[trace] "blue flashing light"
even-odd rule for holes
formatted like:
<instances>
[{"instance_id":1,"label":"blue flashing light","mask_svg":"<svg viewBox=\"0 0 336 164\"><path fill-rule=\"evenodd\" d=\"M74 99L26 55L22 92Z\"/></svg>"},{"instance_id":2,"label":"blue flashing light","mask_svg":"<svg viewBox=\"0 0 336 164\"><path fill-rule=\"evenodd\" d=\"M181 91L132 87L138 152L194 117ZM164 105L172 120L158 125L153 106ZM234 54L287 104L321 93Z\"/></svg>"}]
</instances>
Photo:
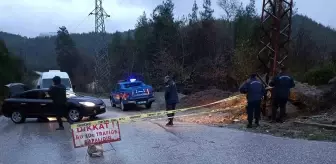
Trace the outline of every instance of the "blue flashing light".
<instances>
[{"instance_id":1,"label":"blue flashing light","mask_svg":"<svg viewBox=\"0 0 336 164\"><path fill-rule=\"evenodd\" d=\"M131 77L130 82L135 82L137 80L133 78L132 79Z\"/></svg>"}]
</instances>

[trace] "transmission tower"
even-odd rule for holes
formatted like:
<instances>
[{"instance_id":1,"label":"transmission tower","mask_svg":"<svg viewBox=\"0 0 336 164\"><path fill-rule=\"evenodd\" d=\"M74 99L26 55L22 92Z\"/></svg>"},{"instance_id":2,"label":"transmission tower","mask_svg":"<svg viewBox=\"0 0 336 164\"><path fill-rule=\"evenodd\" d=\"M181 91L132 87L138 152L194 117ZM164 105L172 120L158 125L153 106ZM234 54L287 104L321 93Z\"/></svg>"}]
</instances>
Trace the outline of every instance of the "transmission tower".
<instances>
[{"instance_id":1,"label":"transmission tower","mask_svg":"<svg viewBox=\"0 0 336 164\"><path fill-rule=\"evenodd\" d=\"M293 0L263 0L261 20L261 26L262 34L260 40L262 47L258 54L258 58L262 64L264 68L264 73L266 74L264 84L268 86L270 75L273 76L277 73L277 69L279 66L283 66L283 63L288 56L288 47L290 42L291 34L291 29L293 10ZM263 109L266 109L266 105L265 103ZM262 114L266 115L265 110ZM267 95L264 96L267 98Z\"/></svg>"},{"instance_id":2,"label":"transmission tower","mask_svg":"<svg viewBox=\"0 0 336 164\"><path fill-rule=\"evenodd\" d=\"M291 35L292 14L293 0L263 0L262 12L261 19L261 26L262 34L260 40L263 47L258 54L258 59L261 61L265 68L265 73L268 75L274 75L279 65L283 65L283 61L287 58L288 52L288 45L290 41ZM267 53L267 57L262 58L265 53Z\"/></svg>"},{"instance_id":3,"label":"transmission tower","mask_svg":"<svg viewBox=\"0 0 336 164\"><path fill-rule=\"evenodd\" d=\"M108 15L104 9L102 4L102 0L95 0L95 6L94 10L88 15L94 15L95 17L95 33L100 37L97 41L98 45L96 48L95 53L96 51L95 58L95 76L96 88L96 92L99 92L106 91L106 89L109 89L110 81L110 66L108 54L105 26L105 18L110 17L110 15Z\"/></svg>"}]
</instances>

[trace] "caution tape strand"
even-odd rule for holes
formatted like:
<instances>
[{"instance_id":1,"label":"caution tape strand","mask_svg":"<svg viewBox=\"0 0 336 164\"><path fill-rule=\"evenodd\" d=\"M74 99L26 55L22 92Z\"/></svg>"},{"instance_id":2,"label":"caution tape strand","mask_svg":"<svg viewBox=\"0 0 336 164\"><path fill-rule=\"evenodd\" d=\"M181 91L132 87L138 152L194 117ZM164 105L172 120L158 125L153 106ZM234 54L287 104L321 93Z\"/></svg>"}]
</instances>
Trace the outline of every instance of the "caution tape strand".
<instances>
[{"instance_id":1,"label":"caution tape strand","mask_svg":"<svg viewBox=\"0 0 336 164\"><path fill-rule=\"evenodd\" d=\"M121 123L125 123L130 122L141 119L147 118L151 118L165 115L179 112L183 112L194 109L211 106L217 104L233 100L241 98L244 95L237 95L235 96L234 96L207 104L198 106L185 108L168 111L160 111L156 112L139 114L130 116L116 118L112 118L94 121L84 122L73 124L71 126L72 129L78 127L90 125L95 124L106 121L117 121ZM238 106L234 106L226 108L224 110L227 109L227 110L230 109L237 107ZM196 113L199 114L204 114L204 112L199 112L201 113ZM210 112L205 112L205 113L209 113ZM223 109L222 110L219 111L223 111Z\"/></svg>"},{"instance_id":2,"label":"caution tape strand","mask_svg":"<svg viewBox=\"0 0 336 164\"><path fill-rule=\"evenodd\" d=\"M189 116L200 115L213 113L220 112L225 112L229 111L233 109L245 107L245 105L235 105L237 106L233 106L221 109L208 111L202 112L193 113L189 114L175 116L169 117L166 118L174 118L187 117ZM132 120L129 122L145 121L147 120L145 119L146 120L140 119L135 119L137 120ZM161 117L159 118L152 118L148 120L156 120L165 119ZM123 122L122 122L120 123L125 123Z\"/></svg>"}]
</instances>

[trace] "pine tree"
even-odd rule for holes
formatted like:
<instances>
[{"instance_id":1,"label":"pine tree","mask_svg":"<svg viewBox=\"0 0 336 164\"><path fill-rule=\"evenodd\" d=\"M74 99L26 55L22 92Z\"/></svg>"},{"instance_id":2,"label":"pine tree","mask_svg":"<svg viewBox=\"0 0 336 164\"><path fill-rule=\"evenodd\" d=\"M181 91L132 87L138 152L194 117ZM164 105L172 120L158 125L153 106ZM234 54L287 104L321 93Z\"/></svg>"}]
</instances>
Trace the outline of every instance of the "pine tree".
<instances>
[{"instance_id":1,"label":"pine tree","mask_svg":"<svg viewBox=\"0 0 336 164\"><path fill-rule=\"evenodd\" d=\"M249 4L247 5L245 11L246 9L246 14L251 17L253 17L257 15L256 13L255 4L255 0L250 0Z\"/></svg>"},{"instance_id":2,"label":"pine tree","mask_svg":"<svg viewBox=\"0 0 336 164\"><path fill-rule=\"evenodd\" d=\"M211 7L211 0L204 0L203 3L203 8L204 10L200 12L201 18L203 20L213 20L214 18L213 19L213 14L214 10Z\"/></svg>"},{"instance_id":3,"label":"pine tree","mask_svg":"<svg viewBox=\"0 0 336 164\"><path fill-rule=\"evenodd\" d=\"M70 35L66 27L62 26L63 27L60 27L57 33L57 37L55 41L55 49L57 56L57 63L61 70L66 72L69 74L70 78L73 78L75 73L74 72L75 69L80 65L81 61L80 56L77 49L75 44Z\"/></svg>"},{"instance_id":4,"label":"pine tree","mask_svg":"<svg viewBox=\"0 0 336 164\"><path fill-rule=\"evenodd\" d=\"M193 6L192 8L192 12L193 13L189 14L189 23L190 25L198 22L198 6L196 2L196 0L194 0Z\"/></svg>"},{"instance_id":5,"label":"pine tree","mask_svg":"<svg viewBox=\"0 0 336 164\"><path fill-rule=\"evenodd\" d=\"M0 85L3 86L9 83L20 82L22 81L24 73L25 66L23 61L19 58L10 54L10 53L4 41L0 39ZM4 87L0 87L0 101L3 96L4 90L3 92Z\"/></svg>"}]
</instances>

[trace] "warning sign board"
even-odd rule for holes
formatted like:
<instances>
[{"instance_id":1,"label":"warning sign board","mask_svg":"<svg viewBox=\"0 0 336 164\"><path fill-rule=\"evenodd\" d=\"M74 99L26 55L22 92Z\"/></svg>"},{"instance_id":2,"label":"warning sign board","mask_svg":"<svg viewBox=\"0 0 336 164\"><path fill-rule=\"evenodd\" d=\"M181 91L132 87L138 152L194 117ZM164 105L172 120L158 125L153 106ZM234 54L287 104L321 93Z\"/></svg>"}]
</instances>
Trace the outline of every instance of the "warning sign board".
<instances>
[{"instance_id":1,"label":"warning sign board","mask_svg":"<svg viewBox=\"0 0 336 164\"><path fill-rule=\"evenodd\" d=\"M94 121L76 124L71 125L73 139L74 147L77 148L92 145L107 143L119 141L121 140L120 135L119 122L116 120L101 120L97 121Z\"/></svg>"}]
</instances>

